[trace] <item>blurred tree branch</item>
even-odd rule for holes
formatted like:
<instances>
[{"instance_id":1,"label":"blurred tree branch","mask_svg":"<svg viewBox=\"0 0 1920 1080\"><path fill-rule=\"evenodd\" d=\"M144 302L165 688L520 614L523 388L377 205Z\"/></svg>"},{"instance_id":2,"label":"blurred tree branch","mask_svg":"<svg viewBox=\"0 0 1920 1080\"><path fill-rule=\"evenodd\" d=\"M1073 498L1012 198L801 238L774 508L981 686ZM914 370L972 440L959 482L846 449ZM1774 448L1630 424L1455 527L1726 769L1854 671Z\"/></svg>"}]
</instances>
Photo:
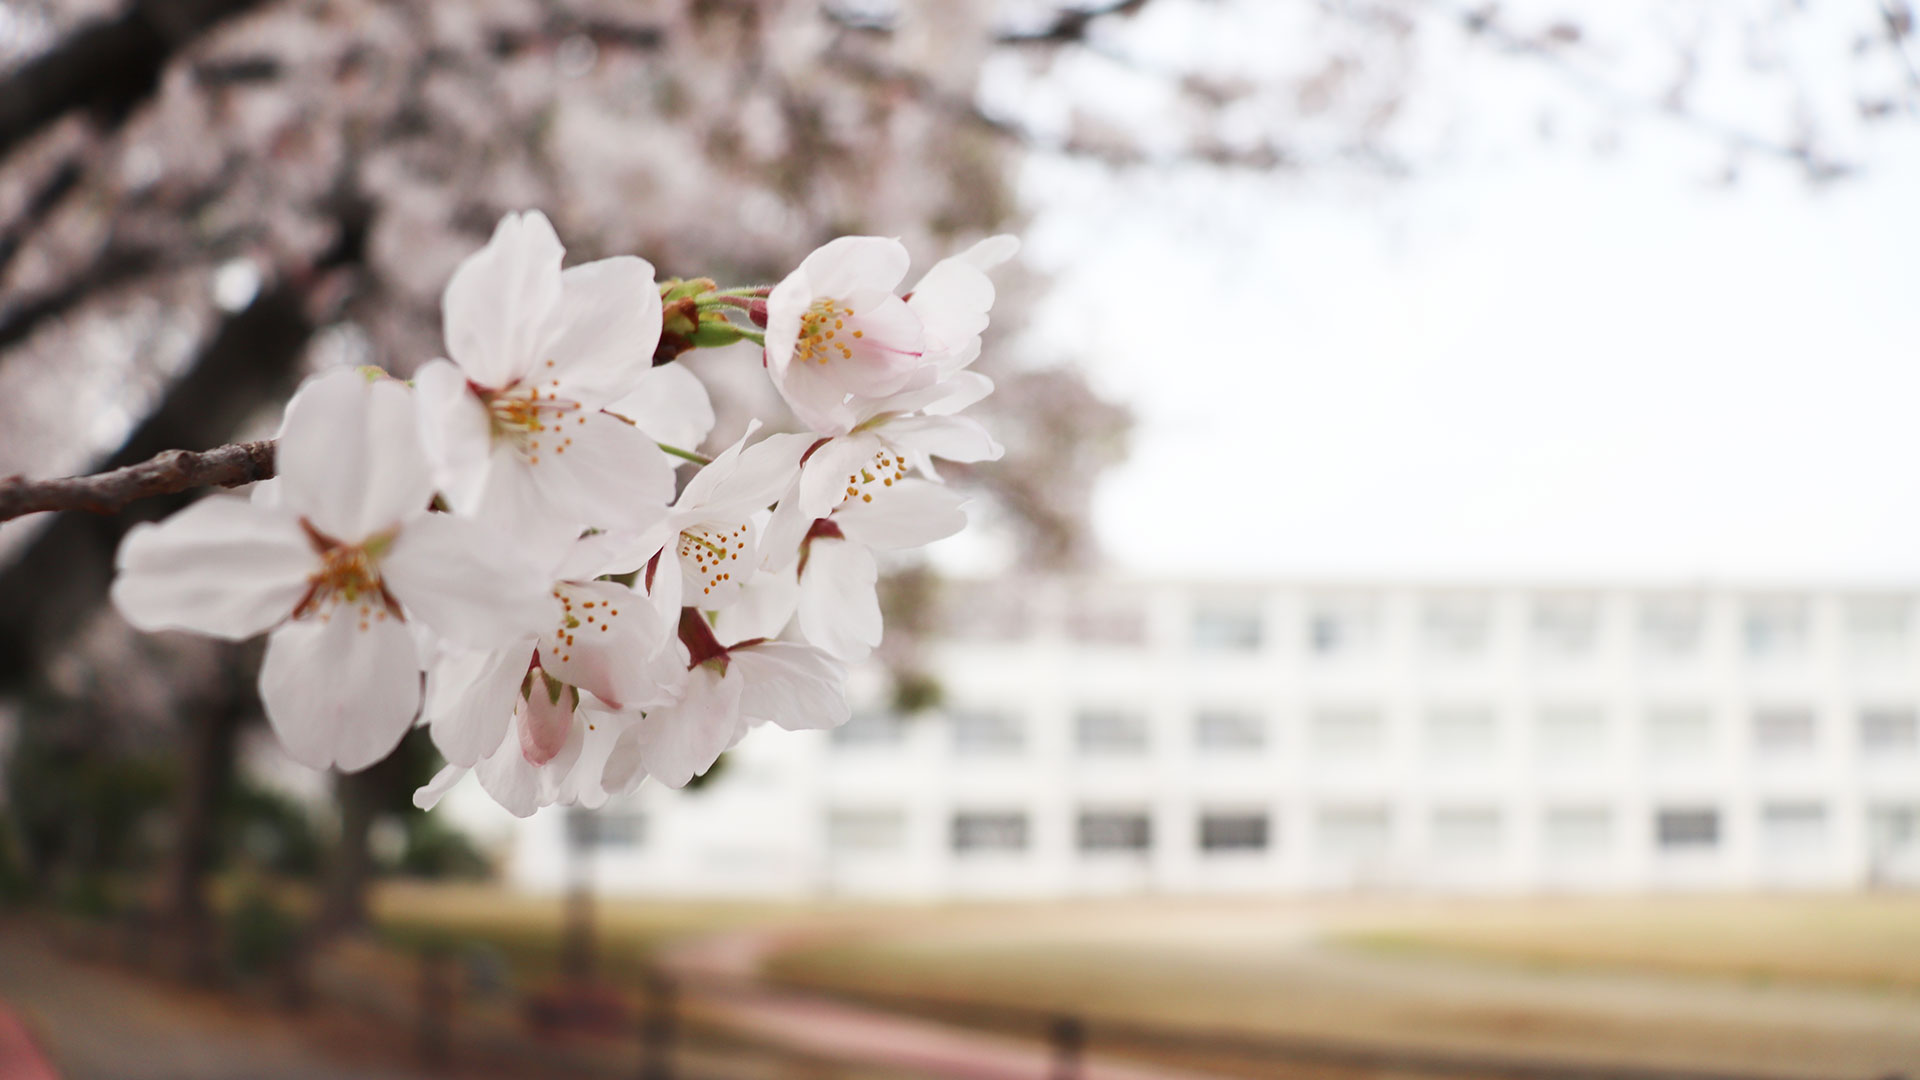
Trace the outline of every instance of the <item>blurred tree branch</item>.
<instances>
[{"instance_id":1,"label":"blurred tree branch","mask_svg":"<svg viewBox=\"0 0 1920 1080\"><path fill-rule=\"evenodd\" d=\"M0 521L38 512L71 510L111 514L132 501L209 486L233 487L271 478L274 474L274 441L262 440L228 445L201 452L170 450L138 464L98 474L37 481L18 476L0 479Z\"/></svg>"},{"instance_id":2,"label":"blurred tree branch","mask_svg":"<svg viewBox=\"0 0 1920 1080\"><path fill-rule=\"evenodd\" d=\"M261 0L138 0L116 17L86 23L50 50L18 66L0 82L0 159L42 128L73 109L89 108L113 124L153 90L165 66L178 50L213 26L258 4Z\"/></svg>"}]
</instances>

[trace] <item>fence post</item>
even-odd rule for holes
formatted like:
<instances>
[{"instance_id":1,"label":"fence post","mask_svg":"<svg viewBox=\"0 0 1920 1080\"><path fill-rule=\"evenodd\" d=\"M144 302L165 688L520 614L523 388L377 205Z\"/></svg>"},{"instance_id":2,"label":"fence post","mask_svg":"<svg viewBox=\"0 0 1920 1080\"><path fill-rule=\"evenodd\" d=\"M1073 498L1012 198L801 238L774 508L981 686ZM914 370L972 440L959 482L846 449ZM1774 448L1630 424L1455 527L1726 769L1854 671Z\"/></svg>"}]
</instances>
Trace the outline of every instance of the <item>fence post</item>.
<instances>
[{"instance_id":1,"label":"fence post","mask_svg":"<svg viewBox=\"0 0 1920 1080\"><path fill-rule=\"evenodd\" d=\"M417 1013L417 1050L420 1060L426 1065L445 1066L451 1062L450 1032L453 988L451 983L449 957L444 950L428 946L419 952L418 1008Z\"/></svg>"},{"instance_id":2,"label":"fence post","mask_svg":"<svg viewBox=\"0 0 1920 1080\"><path fill-rule=\"evenodd\" d=\"M676 987L672 979L662 973L654 972L649 975L646 985L647 993L641 1016L641 1036L642 1052L640 1080L674 1080L674 1046L676 1035Z\"/></svg>"},{"instance_id":3,"label":"fence post","mask_svg":"<svg viewBox=\"0 0 1920 1080\"><path fill-rule=\"evenodd\" d=\"M1051 1027L1050 1040L1053 1051L1053 1067L1050 1080L1081 1080L1083 1059L1086 1041L1085 1024L1076 1016L1061 1016L1055 1019Z\"/></svg>"}]
</instances>

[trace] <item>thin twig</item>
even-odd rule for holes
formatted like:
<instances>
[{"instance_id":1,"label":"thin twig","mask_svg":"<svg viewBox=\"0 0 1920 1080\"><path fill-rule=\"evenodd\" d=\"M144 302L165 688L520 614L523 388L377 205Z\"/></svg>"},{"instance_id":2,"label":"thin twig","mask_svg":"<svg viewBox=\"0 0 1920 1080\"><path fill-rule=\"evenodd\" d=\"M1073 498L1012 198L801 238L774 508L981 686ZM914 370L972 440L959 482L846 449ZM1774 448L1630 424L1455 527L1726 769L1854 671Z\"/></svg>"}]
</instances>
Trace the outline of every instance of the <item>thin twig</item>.
<instances>
[{"instance_id":1,"label":"thin twig","mask_svg":"<svg viewBox=\"0 0 1920 1080\"><path fill-rule=\"evenodd\" d=\"M70 510L113 513L132 501L207 486L233 487L274 477L274 442L270 440L225 445L202 453L172 449L142 463L95 475L35 481L19 476L0 479L0 522L35 512Z\"/></svg>"}]
</instances>

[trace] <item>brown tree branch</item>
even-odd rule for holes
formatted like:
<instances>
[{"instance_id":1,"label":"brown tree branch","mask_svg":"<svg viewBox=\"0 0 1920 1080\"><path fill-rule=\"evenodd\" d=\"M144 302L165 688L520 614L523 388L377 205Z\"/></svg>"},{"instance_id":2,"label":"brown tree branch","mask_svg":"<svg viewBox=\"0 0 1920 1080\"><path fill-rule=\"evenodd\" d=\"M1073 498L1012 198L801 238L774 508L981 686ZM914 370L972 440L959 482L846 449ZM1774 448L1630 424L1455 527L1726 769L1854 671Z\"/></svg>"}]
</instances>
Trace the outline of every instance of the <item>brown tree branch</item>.
<instances>
[{"instance_id":1,"label":"brown tree branch","mask_svg":"<svg viewBox=\"0 0 1920 1080\"><path fill-rule=\"evenodd\" d=\"M0 479L0 522L31 513L65 510L84 510L96 513L111 513L136 500L208 486L233 487L271 478L276 474L272 439L227 445L203 452L169 450L141 463L94 475L35 481L18 476Z\"/></svg>"}]
</instances>

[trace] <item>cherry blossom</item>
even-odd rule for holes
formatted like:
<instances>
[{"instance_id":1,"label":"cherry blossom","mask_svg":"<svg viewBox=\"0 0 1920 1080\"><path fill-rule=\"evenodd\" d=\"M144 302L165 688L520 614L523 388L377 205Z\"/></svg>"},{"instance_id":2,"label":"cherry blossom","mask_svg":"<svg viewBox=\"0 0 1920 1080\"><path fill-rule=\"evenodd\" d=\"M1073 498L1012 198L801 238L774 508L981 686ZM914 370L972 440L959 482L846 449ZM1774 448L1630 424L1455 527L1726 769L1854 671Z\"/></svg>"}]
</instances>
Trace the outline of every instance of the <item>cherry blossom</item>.
<instances>
[{"instance_id":1,"label":"cherry blossom","mask_svg":"<svg viewBox=\"0 0 1920 1080\"><path fill-rule=\"evenodd\" d=\"M549 600L512 643L491 651L446 649L429 668L424 716L436 745L450 763L469 766L497 748L516 715L526 722L524 752L532 765L543 765L567 739L578 691L584 690L612 708L653 706L672 700L685 680L684 666L671 648L669 629L645 598L619 582L597 579L606 557L604 541L593 538L576 542L547 575ZM540 686L567 688L569 695L554 693L544 705L540 699Z\"/></svg>"},{"instance_id":2,"label":"cherry blossom","mask_svg":"<svg viewBox=\"0 0 1920 1080\"><path fill-rule=\"evenodd\" d=\"M908 270L909 254L898 240L876 237L841 237L812 252L795 271L773 288L767 300L766 363L777 389L802 422L818 432L847 431L856 419L847 397L878 398L932 383L940 372L925 355L926 337L920 318L894 292Z\"/></svg>"},{"instance_id":3,"label":"cherry blossom","mask_svg":"<svg viewBox=\"0 0 1920 1080\"><path fill-rule=\"evenodd\" d=\"M584 526L639 529L657 520L672 492L672 466L645 431L604 408L641 390L661 328L660 300L650 264L635 257L610 258L561 270L564 250L544 214L534 211L503 217L487 246L458 266L443 298L444 335L450 359L429 362L416 374L421 427L441 491L455 511L506 527L571 537Z\"/></svg>"},{"instance_id":4,"label":"cherry blossom","mask_svg":"<svg viewBox=\"0 0 1920 1080\"><path fill-rule=\"evenodd\" d=\"M753 639L722 647L703 616L689 607L682 612L680 635L690 664L685 693L672 705L646 711L620 739L630 744L640 770L671 787L680 787L707 769L754 726L769 722L788 730L821 729L840 726L851 716L844 691L846 668L819 649L793 642Z\"/></svg>"},{"instance_id":5,"label":"cherry blossom","mask_svg":"<svg viewBox=\"0 0 1920 1080\"><path fill-rule=\"evenodd\" d=\"M614 565L622 569L645 569L649 597L664 618L676 619L684 601L704 610L720 609L731 603L760 564L756 543L763 512L791 487L799 473L799 459L813 439L805 434L776 434L749 446L752 429L692 476L663 521L642 535Z\"/></svg>"},{"instance_id":6,"label":"cherry blossom","mask_svg":"<svg viewBox=\"0 0 1920 1080\"><path fill-rule=\"evenodd\" d=\"M158 525L138 525L121 545L112 601L130 623L143 630L184 629L236 641L270 630L259 686L271 725L294 758L315 768L362 769L388 754L406 732L419 705L421 665L410 620L449 640L484 649L511 639L541 609L543 596L522 555L477 523L427 511L434 486L419 444L406 388L395 382L339 371L310 380L289 403L279 437L277 497L256 502L230 497L207 498Z\"/></svg>"}]
</instances>

